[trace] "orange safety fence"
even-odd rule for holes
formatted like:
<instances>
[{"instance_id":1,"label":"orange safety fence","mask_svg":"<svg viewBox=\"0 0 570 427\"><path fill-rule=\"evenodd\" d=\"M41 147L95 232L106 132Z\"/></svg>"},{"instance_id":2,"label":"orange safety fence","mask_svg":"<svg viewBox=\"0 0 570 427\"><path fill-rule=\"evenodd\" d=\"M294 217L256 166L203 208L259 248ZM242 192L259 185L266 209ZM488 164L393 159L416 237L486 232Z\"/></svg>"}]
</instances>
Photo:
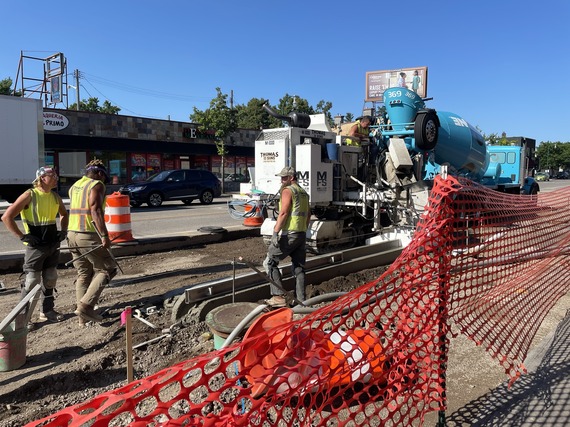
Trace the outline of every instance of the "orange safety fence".
<instances>
[{"instance_id":1,"label":"orange safety fence","mask_svg":"<svg viewBox=\"0 0 570 427\"><path fill-rule=\"evenodd\" d=\"M535 196L510 195L493 191L464 179L437 177L413 240L382 276L303 318L268 328L264 318L240 343L181 363L80 404L62 410L27 426L354 426L362 425L393 426L421 426L428 411L445 411L445 376L449 335L463 333L485 348L503 367L513 381L525 370L522 363L540 323L557 300L570 290L570 223L567 212L570 205L570 187ZM289 319L287 309L279 313Z\"/></svg>"}]
</instances>

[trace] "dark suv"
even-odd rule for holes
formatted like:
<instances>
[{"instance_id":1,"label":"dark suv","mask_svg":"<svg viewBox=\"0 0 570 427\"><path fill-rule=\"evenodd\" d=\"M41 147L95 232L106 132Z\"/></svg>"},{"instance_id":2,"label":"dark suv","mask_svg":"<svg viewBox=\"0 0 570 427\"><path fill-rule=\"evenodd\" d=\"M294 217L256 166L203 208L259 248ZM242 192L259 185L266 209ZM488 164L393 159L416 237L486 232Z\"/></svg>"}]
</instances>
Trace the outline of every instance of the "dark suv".
<instances>
[{"instance_id":1,"label":"dark suv","mask_svg":"<svg viewBox=\"0 0 570 427\"><path fill-rule=\"evenodd\" d=\"M208 204L212 203L213 199L221 195L221 184L217 177L211 172L202 170L181 169L177 170L162 171L150 177L147 181L129 184L120 188L119 190L121 194L129 196L131 206L137 207L146 202L150 207L159 207L164 201L175 200L180 200L185 204L190 204L195 199L199 199L202 204Z\"/></svg>"}]
</instances>

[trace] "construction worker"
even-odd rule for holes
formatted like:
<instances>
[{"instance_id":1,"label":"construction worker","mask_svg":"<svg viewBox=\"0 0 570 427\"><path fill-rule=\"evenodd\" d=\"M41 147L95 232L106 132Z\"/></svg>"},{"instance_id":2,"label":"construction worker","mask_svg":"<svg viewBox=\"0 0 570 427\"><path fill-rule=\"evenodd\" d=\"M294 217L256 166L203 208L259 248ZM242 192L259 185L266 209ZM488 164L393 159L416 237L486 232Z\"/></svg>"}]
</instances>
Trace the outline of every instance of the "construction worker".
<instances>
[{"instance_id":1,"label":"construction worker","mask_svg":"<svg viewBox=\"0 0 570 427\"><path fill-rule=\"evenodd\" d=\"M370 132L369 127L372 120L370 116L363 116L359 121L358 119L350 129L348 134L349 138L346 139L346 144L350 146L361 146L362 142L369 141L369 134Z\"/></svg>"},{"instance_id":2,"label":"construction worker","mask_svg":"<svg viewBox=\"0 0 570 427\"><path fill-rule=\"evenodd\" d=\"M37 284L42 284L39 311L39 321L59 322L64 320L64 316L55 310L54 295L58 276L57 269L60 252L60 242L66 239L68 224L68 214L62 199L54 190L58 183L58 177L54 169L49 167L41 167L36 172L36 177L33 183L33 188L24 192L6 211L1 218L7 229L26 245L23 268L25 275L21 296L22 300ZM20 230L14 219L20 214L25 234ZM27 326L30 330L35 327L31 321ZM60 232L57 227L57 218L59 214Z\"/></svg>"},{"instance_id":3,"label":"construction worker","mask_svg":"<svg viewBox=\"0 0 570 427\"><path fill-rule=\"evenodd\" d=\"M86 174L69 189L70 205L70 211L68 241L69 248L74 260L73 265L77 269L76 288L77 311L80 327L89 321L100 322L104 319L95 309L103 290L116 274L117 266L109 250L111 244L106 227L104 216L105 193L106 189L105 184L110 179L107 170L101 160L95 159L86 165Z\"/></svg>"},{"instance_id":4,"label":"construction worker","mask_svg":"<svg viewBox=\"0 0 570 427\"><path fill-rule=\"evenodd\" d=\"M284 167L277 176L281 177L281 193L279 205L279 214L274 227L271 242L269 246L267 256L263 263L268 275L280 288L270 283L270 288L272 297L265 303L274 307L286 307L286 301L282 285L281 275L278 266L280 260L290 255L292 261L293 273L296 279L296 296L299 301L305 301L305 272L306 250L306 233L311 216L308 193L297 184L296 172L293 167Z\"/></svg>"}]
</instances>

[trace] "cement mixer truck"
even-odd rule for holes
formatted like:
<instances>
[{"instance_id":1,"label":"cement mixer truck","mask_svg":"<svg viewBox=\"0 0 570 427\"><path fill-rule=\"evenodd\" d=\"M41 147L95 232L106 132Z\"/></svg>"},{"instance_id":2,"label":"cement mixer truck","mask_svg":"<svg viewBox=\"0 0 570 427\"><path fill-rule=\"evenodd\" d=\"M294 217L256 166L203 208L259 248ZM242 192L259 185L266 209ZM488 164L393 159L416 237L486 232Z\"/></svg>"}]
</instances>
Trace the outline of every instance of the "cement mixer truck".
<instances>
[{"instance_id":1,"label":"cement mixer truck","mask_svg":"<svg viewBox=\"0 0 570 427\"><path fill-rule=\"evenodd\" d=\"M280 188L280 178L275 176L284 166L292 166L296 169L299 184L309 193L313 216L307 235L308 248L317 254L380 240L409 240L428 199L430 182L445 166L447 173L466 177L496 190L508 193L534 194L540 189L532 177L525 176L528 165L528 151L522 146L487 146L481 134L459 115L427 108L424 100L414 92L405 88L390 88L384 92L386 116L375 118L376 122L371 128L370 142L356 146L347 144L347 136L340 135L329 127L324 115L308 115L297 113L281 115L264 105L269 114L286 122L289 126L261 131L255 143L255 165L252 194L269 208L264 210L270 212ZM260 229L263 236L271 236L274 218L270 213Z\"/></svg>"},{"instance_id":2,"label":"cement mixer truck","mask_svg":"<svg viewBox=\"0 0 570 427\"><path fill-rule=\"evenodd\" d=\"M526 146L498 146L486 145L481 133L457 114L430 109L426 108L424 100L411 90L397 87L388 89L384 92L386 111L385 124L378 126L375 141L380 150L395 151L393 145L405 147L416 170L416 174L409 179L431 180L440 170L443 165L448 166L448 172L454 175L463 176L502 192L517 194L535 194L539 188L533 178L525 176L528 170L531 156Z\"/></svg>"}]
</instances>

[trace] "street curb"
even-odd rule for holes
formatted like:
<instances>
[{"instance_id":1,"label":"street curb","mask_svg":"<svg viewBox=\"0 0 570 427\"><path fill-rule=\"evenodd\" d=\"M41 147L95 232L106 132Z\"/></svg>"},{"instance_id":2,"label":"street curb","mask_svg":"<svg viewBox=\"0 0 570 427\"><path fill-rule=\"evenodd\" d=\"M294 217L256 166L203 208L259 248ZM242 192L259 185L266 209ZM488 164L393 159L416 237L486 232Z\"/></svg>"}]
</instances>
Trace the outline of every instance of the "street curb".
<instances>
[{"instance_id":1,"label":"street curb","mask_svg":"<svg viewBox=\"0 0 570 427\"><path fill-rule=\"evenodd\" d=\"M235 240L247 237L256 237L260 236L260 230L257 226L256 228L246 228L214 233L205 233L188 236L180 236L136 239L132 243L114 246L112 248L113 256L118 257L129 256L182 249L190 247ZM24 256L23 251L22 253L10 254L0 256L0 273L17 273L22 271ZM67 248L61 250L59 261L60 266L71 260L72 257Z\"/></svg>"}]
</instances>

